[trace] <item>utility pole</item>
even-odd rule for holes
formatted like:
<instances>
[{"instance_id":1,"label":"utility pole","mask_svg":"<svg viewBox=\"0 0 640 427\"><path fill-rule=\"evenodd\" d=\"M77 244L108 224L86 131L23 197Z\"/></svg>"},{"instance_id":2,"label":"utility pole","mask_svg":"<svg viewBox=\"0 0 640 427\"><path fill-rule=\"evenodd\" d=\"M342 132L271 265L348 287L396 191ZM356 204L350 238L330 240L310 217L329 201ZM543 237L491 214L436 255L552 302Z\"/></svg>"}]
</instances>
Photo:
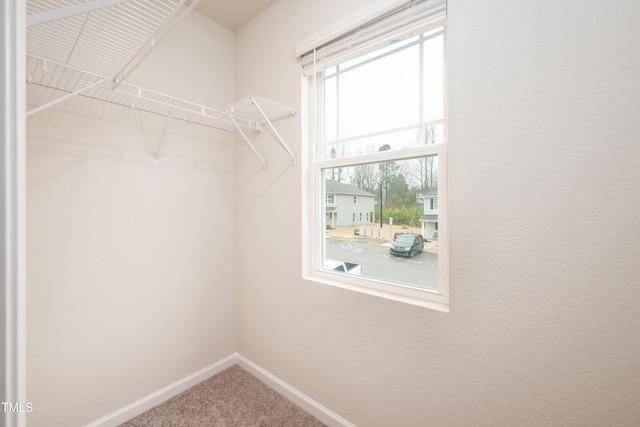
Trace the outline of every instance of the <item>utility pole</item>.
<instances>
[{"instance_id":1,"label":"utility pole","mask_svg":"<svg viewBox=\"0 0 640 427\"><path fill-rule=\"evenodd\" d=\"M380 213L380 227L382 230L383 226L383 213L382 198L383 194L382 187L382 180L380 183L380 196L379 201L380 209L379 207Z\"/></svg>"}]
</instances>

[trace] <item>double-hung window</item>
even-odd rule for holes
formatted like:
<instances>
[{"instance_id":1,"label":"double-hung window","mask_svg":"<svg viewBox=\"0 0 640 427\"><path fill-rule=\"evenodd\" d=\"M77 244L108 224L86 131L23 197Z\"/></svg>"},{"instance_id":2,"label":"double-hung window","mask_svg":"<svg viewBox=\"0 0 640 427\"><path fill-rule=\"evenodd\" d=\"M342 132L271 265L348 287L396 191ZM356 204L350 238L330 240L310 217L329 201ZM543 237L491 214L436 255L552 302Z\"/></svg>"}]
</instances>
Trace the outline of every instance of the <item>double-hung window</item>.
<instances>
[{"instance_id":1,"label":"double-hung window","mask_svg":"<svg viewBox=\"0 0 640 427\"><path fill-rule=\"evenodd\" d=\"M298 50L309 85L309 139L303 188L308 196L305 226L305 278L402 302L448 311L447 172L445 85L446 51L445 0L382 1L378 11L369 10L355 23L352 31L346 30L349 21L340 24L342 33L325 32L326 42L317 42L312 48L299 46Z\"/></svg>"}]
</instances>

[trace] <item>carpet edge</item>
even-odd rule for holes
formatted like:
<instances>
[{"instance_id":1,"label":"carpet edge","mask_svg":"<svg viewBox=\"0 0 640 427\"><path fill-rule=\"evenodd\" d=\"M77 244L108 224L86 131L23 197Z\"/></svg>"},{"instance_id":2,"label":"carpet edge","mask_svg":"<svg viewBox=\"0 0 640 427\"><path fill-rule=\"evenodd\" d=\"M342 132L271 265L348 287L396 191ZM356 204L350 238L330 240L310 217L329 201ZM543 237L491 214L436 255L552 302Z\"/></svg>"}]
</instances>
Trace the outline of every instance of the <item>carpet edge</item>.
<instances>
[{"instance_id":1,"label":"carpet edge","mask_svg":"<svg viewBox=\"0 0 640 427\"><path fill-rule=\"evenodd\" d=\"M101 418L86 425L85 427L116 427L125 422L166 401L201 382L211 377L236 364L238 359L238 354L234 353L218 361L164 387L125 406Z\"/></svg>"},{"instance_id":2,"label":"carpet edge","mask_svg":"<svg viewBox=\"0 0 640 427\"><path fill-rule=\"evenodd\" d=\"M199 383L211 377L236 364L273 389L287 399L330 427L356 427L355 425L311 398L263 368L238 353L233 353L225 358L168 385L109 414L84 426L87 427L116 427L131 419L185 391Z\"/></svg>"},{"instance_id":3,"label":"carpet edge","mask_svg":"<svg viewBox=\"0 0 640 427\"><path fill-rule=\"evenodd\" d=\"M354 424L327 408L279 378L240 354L237 354L237 364L246 370L255 377L272 388L287 399L297 405L317 419L331 427L356 427Z\"/></svg>"}]
</instances>

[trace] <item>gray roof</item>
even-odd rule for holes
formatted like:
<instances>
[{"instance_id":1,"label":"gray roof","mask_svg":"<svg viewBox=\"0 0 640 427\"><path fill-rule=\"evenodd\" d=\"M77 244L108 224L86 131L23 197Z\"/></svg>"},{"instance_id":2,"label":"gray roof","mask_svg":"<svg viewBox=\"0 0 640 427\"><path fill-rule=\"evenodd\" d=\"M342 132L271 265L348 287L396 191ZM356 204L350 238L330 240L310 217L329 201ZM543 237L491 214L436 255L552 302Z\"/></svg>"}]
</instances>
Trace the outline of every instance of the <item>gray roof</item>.
<instances>
[{"instance_id":1,"label":"gray roof","mask_svg":"<svg viewBox=\"0 0 640 427\"><path fill-rule=\"evenodd\" d=\"M419 193L415 196L418 198L437 198L438 196L438 191L436 190L432 190L430 191L426 191L422 193Z\"/></svg>"},{"instance_id":2,"label":"gray roof","mask_svg":"<svg viewBox=\"0 0 640 427\"><path fill-rule=\"evenodd\" d=\"M429 214L427 215L423 215L418 219L421 221L426 221L424 222L431 221L438 221L438 215Z\"/></svg>"},{"instance_id":3,"label":"gray roof","mask_svg":"<svg viewBox=\"0 0 640 427\"><path fill-rule=\"evenodd\" d=\"M375 197L375 195L366 191L355 186L327 179L326 182L326 193L340 194Z\"/></svg>"}]
</instances>

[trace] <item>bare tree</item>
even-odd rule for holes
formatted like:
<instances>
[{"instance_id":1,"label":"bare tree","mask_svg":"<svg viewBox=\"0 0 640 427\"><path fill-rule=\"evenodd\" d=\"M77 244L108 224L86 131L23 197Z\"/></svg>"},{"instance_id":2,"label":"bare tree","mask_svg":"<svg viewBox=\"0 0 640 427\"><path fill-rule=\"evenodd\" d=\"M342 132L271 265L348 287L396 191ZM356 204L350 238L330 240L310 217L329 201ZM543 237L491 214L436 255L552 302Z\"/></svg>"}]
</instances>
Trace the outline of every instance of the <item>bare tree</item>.
<instances>
[{"instance_id":1,"label":"bare tree","mask_svg":"<svg viewBox=\"0 0 640 427\"><path fill-rule=\"evenodd\" d=\"M341 166L337 168L331 168L331 174L330 179L339 182L344 182L345 172ZM330 149L329 155L332 159L337 157L338 152L335 145ZM344 149L343 144L338 144L338 149L340 150L341 158L344 154Z\"/></svg>"},{"instance_id":2,"label":"bare tree","mask_svg":"<svg viewBox=\"0 0 640 427\"><path fill-rule=\"evenodd\" d=\"M426 191L433 190L437 188L438 177L437 158L436 156L428 156L417 159L416 164L418 170L417 174L419 177L420 189ZM436 136L435 127L432 123L425 126L423 143L426 145L430 145L436 143Z\"/></svg>"},{"instance_id":3,"label":"bare tree","mask_svg":"<svg viewBox=\"0 0 640 427\"><path fill-rule=\"evenodd\" d=\"M370 192L374 192L377 186L378 180L378 174L374 164L361 164L352 167L350 172L351 184L366 191Z\"/></svg>"}]
</instances>

